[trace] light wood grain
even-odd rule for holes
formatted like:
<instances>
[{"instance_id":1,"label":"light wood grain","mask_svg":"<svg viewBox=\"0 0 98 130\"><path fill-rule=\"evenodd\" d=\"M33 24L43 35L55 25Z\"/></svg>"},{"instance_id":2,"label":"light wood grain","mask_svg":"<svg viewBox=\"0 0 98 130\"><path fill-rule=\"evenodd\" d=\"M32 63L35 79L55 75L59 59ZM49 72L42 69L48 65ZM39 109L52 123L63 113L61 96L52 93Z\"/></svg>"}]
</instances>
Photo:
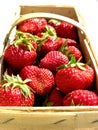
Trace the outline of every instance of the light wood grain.
<instances>
[{"instance_id":1,"label":"light wood grain","mask_svg":"<svg viewBox=\"0 0 98 130\"><path fill-rule=\"evenodd\" d=\"M10 130L16 128L16 130L26 130L24 129L32 130L30 129L39 130L45 129L47 130L51 130L55 129L62 130L68 129L67 130L77 130L81 128L81 130L83 129L87 129L88 128L92 130L97 129L98 123L98 111L82 111L82 109L80 112L78 107L78 111L76 111L75 110L75 107L71 108L67 107L70 109L68 110L74 110L75 112L69 111L67 111L66 107L64 111L64 108L53 108L55 109L49 108L16 108L12 108L8 107L10 108L2 108L2 110L0 110L0 128L6 130L8 127ZM58 113L57 111L58 109ZM81 107L80 108L81 110ZM77 110L77 107L76 109ZM45 111L46 110L48 111Z\"/></svg>"}]
</instances>

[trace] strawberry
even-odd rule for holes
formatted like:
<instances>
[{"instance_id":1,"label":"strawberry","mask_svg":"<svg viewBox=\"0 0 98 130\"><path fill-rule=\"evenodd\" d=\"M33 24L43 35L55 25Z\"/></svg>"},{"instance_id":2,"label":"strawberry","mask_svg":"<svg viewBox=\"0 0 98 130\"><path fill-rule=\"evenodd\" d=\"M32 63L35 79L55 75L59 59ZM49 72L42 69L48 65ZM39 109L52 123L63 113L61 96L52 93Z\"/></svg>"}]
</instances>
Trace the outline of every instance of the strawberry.
<instances>
[{"instance_id":1,"label":"strawberry","mask_svg":"<svg viewBox=\"0 0 98 130\"><path fill-rule=\"evenodd\" d=\"M68 46L67 42L68 44L68 40L66 40L61 46L58 50L59 51L66 55L67 57L68 55L69 60L72 56L75 57L76 60L80 60L78 59L82 58L82 53L77 47L73 46Z\"/></svg>"},{"instance_id":2,"label":"strawberry","mask_svg":"<svg viewBox=\"0 0 98 130\"><path fill-rule=\"evenodd\" d=\"M24 67L24 66L33 64L37 56L36 50L37 46L35 42L36 41L32 41L34 40L28 38L20 37L21 38L17 38L8 46L7 47L5 50L4 54L4 58L8 65L12 67L13 70L18 71Z\"/></svg>"},{"instance_id":3,"label":"strawberry","mask_svg":"<svg viewBox=\"0 0 98 130\"><path fill-rule=\"evenodd\" d=\"M66 54L68 54L68 56L72 55L77 59L75 60L79 60L82 56L82 53L81 52L77 47L73 46L69 46L65 48L66 50Z\"/></svg>"},{"instance_id":4,"label":"strawberry","mask_svg":"<svg viewBox=\"0 0 98 130\"><path fill-rule=\"evenodd\" d=\"M46 38L44 42L43 41L42 45L40 49L40 53L43 55L44 55L49 52L52 51L56 50L58 46L57 42L56 42L55 38L51 37L47 37L49 38ZM40 44L39 43L39 45L40 45Z\"/></svg>"},{"instance_id":5,"label":"strawberry","mask_svg":"<svg viewBox=\"0 0 98 130\"><path fill-rule=\"evenodd\" d=\"M59 37L56 39L58 43L58 47L59 49L62 45L63 44L66 42L66 46L77 46L77 42L75 40L62 38L60 37Z\"/></svg>"},{"instance_id":6,"label":"strawberry","mask_svg":"<svg viewBox=\"0 0 98 130\"><path fill-rule=\"evenodd\" d=\"M25 49L27 49L27 50L31 50L31 48L35 51L37 50L37 40L38 40L38 37L36 35L33 35L29 33L25 33L25 32L23 32L16 30L15 38L14 41L12 43L14 43L16 45L18 44L20 46L22 47L23 46ZM25 44L19 44L21 42L21 40L24 40L25 41ZM32 44L32 47L31 47L31 44ZM14 42L15 42L15 43ZM18 42L18 43L17 43ZM26 44L26 45L25 45Z\"/></svg>"},{"instance_id":7,"label":"strawberry","mask_svg":"<svg viewBox=\"0 0 98 130\"><path fill-rule=\"evenodd\" d=\"M71 92L64 96L63 101L63 105L66 106L72 106L70 105L79 106L77 105L82 106L97 106L98 104L98 97L95 92L87 90L82 90L78 89L80 90L75 90Z\"/></svg>"},{"instance_id":8,"label":"strawberry","mask_svg":"<svg viewBox=\"0 0 98 130\"><path fill-rule=\"evenodd\" d=\"M58 67L62 65L63 64L68 64L69 61L67 56L58 51L49 51L51 52L47 53L45 57L41 59L40 64L40 65L42 68L46 68L50 70L55 72L57 68Z\"/></svg>"},{"instance_id":9,"label":"strawberry","mask_svg":"<svg viewBox=\"0 0 98 130\"><path fill-rule=\"evenodd\" d=\"M63 38L67 38L77 40L78 38L77 34L77 30L75 26L70 24L71 23L64 22L66 21L62 21L52 20L52 19L48 21L49 24L55 28L58 36Z\"/></svg>"},{"instance_id":10,"label":"strawberry","mask_svg":"<svg viewBox=\"0 0 98 130\"><path fill-rule=\"evenodd\" d=\"M64 65L60 67L62 68L57 71L55 79L57 87L63 92L65 93L69 93L71 91L78 89L85 89L89 88L92 84L94 80L94 69L92 68L88 65L81 63L77 62L72 64L70 64L70 61L68 65Z\"/></svg>"},{"instance_id":11,"label":"strawberry","mask_svg":"<svg viewBox=\"0 0 98 130\"><path fill-rule=\"evenodd\" d=\"M34 96L33 92L30 91L29 87L26 83L30 81L29 79L23 81L19 76L20 75L14 76L15 75L10 76L6 74L4 75L4 79L0 84L0 106L33 106L34 104L35 97Z\"/></svg>"},{"instance_id":12,"label":"strawberry","mask_svg":"<svg viewBox=\"0 0 98 130\"><path fill-rule=\"evenodd\" d=\"M39 51L41 55L45 55L46 53L50 51L55 50L57 49L58 45L56 41L57 36L55 30L52 26L47 25L46 27L45 25L44 32L40 34L38 34L36 35L40 37L38 41L37 40L38 46L38 50L37 48L38 51L38 53Z\"/></svg>"},{"instance_id":13,"label":"strawberry","mask_svg":"<svg viewBox=\"0 0 98 130\"><path fill-rule=\"evenodd\" d=\"M44 95L49 93L53 87L54 83L55 83L54 80L54 76L50 70L43 68L39 68L36 66L26 66L20 71L20 75L22 78L24 80L28 78L32 79L31 80L31 81L27 83L35 92L36 94L40 95Z\"/></svg>"},{"instance_id":14,"label":"strawberry","mask_svg":"<svg viewBox=\"0 0 98 130\"><path fill-rule=\"evenodd\" d=\"M32 34L36 34L42 32L44 28L47 24L47 22L45 18L30 18L32 19L28 19L22 22L17 25L17 29L23 32L27 32Z\"/></svg>"},{"instance_id":15,"label":"strawberry","mask_svg":"<svg viewBox=\"0 0 98 130\"><path fill-rule=\"evenodd\" d=\"M48 33L48 36L53 36L51 37L57 38L57 36L55 28L49 25L46 25L44 28L43 34L44 32L47 36Z\"/></svg>"},{"instance_id":16,"label":"strawberry","mask_svg":"<svg viewBox=\"0 0 98 130\"><path fill-rule=\"evenodd\" d=\"M66 42L62 44L61 48L59 48L59 51L66 55L66 57L67 55L70 60L72 56L75 57L76 60L79 60L81 58L82 60L82 53L77 47L73 46L66 46Z\"/></svg>"},{"instance_id":17,"label":"strawberry","mask_svg":"<svg viewBox=\"0 0 98 130\"><path fill-rule=\"evenodd\" d=\"M6 66L5 70L4 71L8 72L9 75L12 75L12 79L8 78L10 80L11 84L7 80L3 82L2 83L0 88L1 92L1 100L2 106L6 104L5 101L8 94L9 93L14 100L12 101L16 100L17 94L16 93L13 97L12 92L13 91L18 91L18 92L21 96L17 100L19 99L21 104L15 102L18 107L18 105L22 106L26 106L22 104L26 104L26 100L30 100L30 102L26 105L28 106L32 106L30 105L37 106L41 106L47 95L49 96L45 105L46 106L50 105L57 106L62 106L62 100L64 95L78 89L90 89L90 87L93 87L94 77L95 76L93 68L86 64L78 62L81 60L82 54L80 45L78 43L78 39L76 27L70 24L63 21L59 21L53 22L52 20L48 21L46 19L42 18L32 18L27 20L26 20L17 25L15 38L14 39L10 44L11 45L6 46L4 53L4 62ZM26 89L28 91L30 91L28 95L28 97L26 91L24 94L24 86L23 88L18 84L21 80L21 85L25 84L24 83L28 86L30 90ZM19 74L17 80L13 81L13 77L16 78L11 74ZM14 106L15 106L15 103L11 104L12 102L8 104ZM5 99L3 104L3 95ZM32 89L33 93L31 91ZM15 81L15 86L14 84Z\"/></svg>"},{"instance_id":18,"label":"strawberry","mask_svg":"<svg viewBox=\"0 0 98 130\"><path fill-rule=\"evenodd\" d=\"M48 99L47 97L43 105L50 106L62 106L63 104L62 105L63 96L61 92L55 88L54 88L48 96Z\"/></svg>"}]
</instances>

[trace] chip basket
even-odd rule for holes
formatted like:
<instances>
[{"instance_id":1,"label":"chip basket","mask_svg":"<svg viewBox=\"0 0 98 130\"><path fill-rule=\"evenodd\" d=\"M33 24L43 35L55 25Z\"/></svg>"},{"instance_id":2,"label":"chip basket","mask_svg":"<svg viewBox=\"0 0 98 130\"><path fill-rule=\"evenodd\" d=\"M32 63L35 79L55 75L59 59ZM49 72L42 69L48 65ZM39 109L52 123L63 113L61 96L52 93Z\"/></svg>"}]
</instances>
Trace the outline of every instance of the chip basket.
<instances>
[{"instance_id":1,"label":"chip basket","mask_svg":"<svg viewBox=\"0 0 98 130\"><path fill-rule=\"evenodd\" d=\"M81 129L86 130L88 127L90 130L94 130L97 129L98 123L98 117L97 119L98 113L98 107L96 106L71 106L67 107L0 107L0 117L1 121L0 126L1 124L1 130L13 130L11 129L20 130L27 130L25 129L32 130L40 130L44 129L51 130L55 129L62 130L83 130ZM18 19L15 19L14 23L12 23L7 35L5 37L6 41L5 39L4 49L9 43L11 41L15 31L15 26L19 23L27 19L34 17L43 17L47 19L53 18L70 23L77 27L80 44L82 50L86 61L90 60L90 65L94 68L95 72L95 80L94 84L95 88L94 88L97 93L98 93L98 67L96 63L95 57L93 55L92 50L90 45L92 44L89 39L86 32L86 28L82 17L81 16L79 11L75 7L63 6L39 6L29 5L23 6L23 5L18 8L18 12L20 12L19 17ZM3 60L3 55L2 53L1 60L1 77L2 79L2 75L5 65L4 67ZM17 15L17 10L16 13Z\"/></svg>"}]
</instances>

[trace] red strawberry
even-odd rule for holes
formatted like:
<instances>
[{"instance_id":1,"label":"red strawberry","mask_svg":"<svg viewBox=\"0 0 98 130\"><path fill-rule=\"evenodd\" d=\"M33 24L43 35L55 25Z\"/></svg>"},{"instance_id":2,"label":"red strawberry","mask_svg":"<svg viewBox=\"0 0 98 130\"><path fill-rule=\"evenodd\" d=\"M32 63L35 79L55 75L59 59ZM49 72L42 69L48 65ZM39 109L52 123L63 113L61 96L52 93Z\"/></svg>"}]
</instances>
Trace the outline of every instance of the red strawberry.
<instances>
[{"instance_id":1,"label":"red strawberry","mask_svg":"<svg viewBox=\"0 0 98 130\"><path fill-rule=\"evenodd\" d=\"M76 28L72 25L65 22L62 22L56 26L56 31L58 36L66 38L68 38L72 39L77 40L77 35Z\"/></svg>"},{"instance_id":2,"label":"red strawberry","mask_svg":"<svg viewBox=\"0 0 98 130\"><path fill-rule=\"evenodd\" d=\"M42 32L47 34L45 35L49 34L48 35L53 37L56 38L57 38L57 36L55 28L49 25L46 25L44 29L44 32Z\"/></svg>"},{"instance_id":3,"label":"red strawberry","mask_svg":"<svg viewBox=\"0 0 98 130\"><path fill-rule=\"evenodd\" d=\"M57 49L58 45L55 39L56 38L51 37L47 37L49 38L46 38L44 42L42 44L41 50L41 54L45 54L44 55L50 51L53 51Z\"/></svg>"},{"instance_id":4,"label":"red strawberry","mask_svg":"<svg viewBox=\"0 0 98 130\"><path fill-rule=\"evenodd\" d=\"M44 31L44 29L47 25L47 20L44 18L36 18L35 20L37 27L37 29L35 33L36 34Z\"/></svg>"},{"instance_id":5,"label":"red strawberry","mask_svg":"<svg viewBox=\"0 0 98 130\"><path fill-rule=\"evenodd\" d=\"M28 80L22 81L22 79L18 76L20 75L16 76L12 75L13 76L5 75L4 77L4 81L0 83L0 106L33 106L34 104L34 98L35 100L34 94L30 91L29 87L26 83L30 81Z\"/></svg>"},{"instance_id":6,"label":"red strawberry","mask_svg":"<svg viewBox=\"0 0 98 130\"><path fill-rule=\"evenodd\" d=\"M69 61L67 56L66 56L60 52L58 51L49 51L51 52L47 53L45 57L41 59L40 64L40 65L42 68L46 68L52 71L56 71L57 67L61 66L63 64L68 64Z\"/></svg>"},{"instance_id":7,"label":"red strawberry","mask_svg":"<svg viewBox=\"0 0 98 130\"><path fill-rule=\"evenodd\" d=\"M71 39L67 39L59 37L59 38L56 39L56 40L58 43L58 47L59 49L62 45L63 44L66 42L66 46L77 46L77 42L76 41Z\"/></svg>"},{"instance_id":8,"label":"red strawberry","mask_svg":"<svg viewBox=\"0 0 98 130\"><path fill-rule=\"evenodd\" d=\"M68 44L67 40L68 41L67 39L64 43L63 42L61 46L58 50L67 56L68 56L69 60L72 56L75 57L76 60L80 60L78 59L82 58L82 53L81 52L77 47L73 46L69 46L66 44Z\"/></svg>"},{"instance_id":9,"label":"red strawberry","mask_svg":"<svg viewBox=\"0 0 98 130\"><path fill-rule=\"evenodd\" d=\"M67 38L69 39L64 39L67 40L67 45L70 46L77 46L77 42L75 40L71 39Z\"/></svg>"},{"instance_id":10,"label":"red strawberry","mask_svg":"<svg viewBox=\"0 0 98 130\"><path fill-rule=\"evenodd\" d=\"M66 95L65 96L63 100L63 105L66 106L72 106L70 105L79 106L77 105L82 106L94 106L98 105L98 95L97 97L96 93L93 92L88 90L77 90L73 91L69 93Z\"/></svg>"},{"instance_id":11,"label":"red strawberry","mask_svg":"<svg viewBox=\"0 0 98 130\"><path fill-rule=\"evenodd\" d=\"M68 46L65 48L66 52L66 53L68 56L73 55L74 56L76 60L78 60L82 57L82 53L81 52L77 47L73 46Z\"/></svg>"},{"instance_id":12,"label":"red strawberry","mask_svg":"<svg viewBox=\"0 0 98 130\"><path fill-rule=\"evenodd\" d=\"M15 39L13 42L13 44L17 45L18 44L22 49L22 47L27 50L31 50L32 49L36 51L37 49L37 43L36 43L38 39L38 37L36 37L36 36L29 33L26 33L16 30ZM25 44L19 44L23 41ZM32 48L31 46L32 43ZM14 42L15 42L15 43L14 44Z\"/></svg>"},{"instance_id":13,"label":"red strawberry","mask_svg":"<svg viewBox=\"0 0 98 130\"><path fill-rule=\"evenodd\" d=\"M37 94L41 95L48 94L53 87L54 83L54 76L51 71L49 71L48 69L40 68L36 67L38 66L28 66L24 67L20 72L20 75L22 78L24 80L28 78L32 79L31 80L31 81L27 83L35 92Z\"/></svg>"},{"instance_id":14,"label":"red strawberry","mask_svg":"<svg viewBox=\"0 0 98 130\"><path fill-rule=\"evenodd\" d=\"M69 93L71 91L78 89L85 89L89 88L92 84L94 80L94 72L93 68L89 67L91 66L86 65L83 67L80 65L84 63L80 63L79 65L78 61L75 66L75 64L71 64L71 66L64 68L63 68L57 71L59 72L56 73L56 77L55 78L57 87L63 92L65 93Z\"/></svg>"},{"instance_id":15,"label":"red strawberry","mask_svg":"<svg viewBox=\"0 0 98 130\"><path fill-rule=\"evenodd\" d=\"M63 97L62 93L58 90L57 89L53 89L51 93L49 95L47 100L45 104L47 106L62 106L63 104L62 103Z\"/></svg>"},{"instance_id":16,"label":"red strawberry","mask_svg":"<svg viewBox=\"0 0 98 130\"><path fill-rule=\"evenodd\" d=\"M78 39L77 35L77 31L76 27L64 21L59 21L49 20L49 24L55 28L58 36L64 38L68 38L76 40Z\"/></svg>"},{"instance_id":17,"label":"red strawberry","mask_svg":"<svg viewBox=\"0 0 98 130\"><path fill-rule=\"evenodd\" d=\"M38 45L38 53L39 51L41 55L43 55L50 51L55 50L58 48L58 43L56 41L57 36L56 33L55 29L51 26L47 25L44 29L44 32L40 34L37 34L38 37L39 35L39 40L37 41Z\"/></svg>"},{"instance_id":18,"label":"red strawberry","mask_svg":"<svg viewBox=\"0 0 98 130\"><path fill-rule=\"evenodd\" d=\"M8 64L8 65L12 67L13 70L17 71L24 67L24 66L33 64L37 56L37 54L35 50L37 49L35 48L34 48L36 43L35 42L30 40L27 38L21 38L19 39L15 39L17 40L13 41L13 44L8 46L5 50L4 54L4 58Z\"/></svg>"},{"instance_id":19,"label":"red strawberry","mask_svg":"<svg viewBox=\"0 0 98 130\"><path fill-rule=\"evenodd\" d=\"M38 33L43 31L44 27L48 24L47 23L46 19L42 18L30 18L32 19L28 19L22 22L17 25L17 29L23 32L26 32L34 34Z\"/></svg>"}]
</instances>

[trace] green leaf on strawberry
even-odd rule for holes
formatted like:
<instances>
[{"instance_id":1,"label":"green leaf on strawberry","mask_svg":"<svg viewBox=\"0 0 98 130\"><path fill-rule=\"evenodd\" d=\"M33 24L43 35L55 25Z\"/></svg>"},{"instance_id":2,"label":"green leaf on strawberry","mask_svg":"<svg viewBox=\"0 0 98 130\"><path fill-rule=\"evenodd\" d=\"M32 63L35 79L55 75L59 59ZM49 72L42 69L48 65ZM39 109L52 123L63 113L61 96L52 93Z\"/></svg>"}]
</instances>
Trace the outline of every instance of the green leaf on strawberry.
<instances>
[{"instance_id":1,"label":"green leaf on strawberry","mask_svg":"<svg viewBox=\"0 0 98 130\"><path fill-rule=\"evenodd\" d=\"M67 41L67 38L59 49L58 51L62 52L63 54L67 55L66 52L66 48L68 39Z\"/></svg>"},{"instance_id":2,"label":"green leaf on strawberry","mask_svg":"<svg viewBox=\"0 0 98 130\"><path fill-rule=\"evenodd\" d=\"M30 43L28 38L19 38L21 39L17 39L10 43L10 45L16 45L14 46L18 47L18 45L22 45L28 49L26 50L32 51L30 50L34 50L34 48L31 43L31 41Z\"/></svg>"},{"instance_id":3,"label":"green leaf on strawberry","mask_svg":"<svg viewBox=\"0 0 98 130\"><path fill-rule=\"evenodd\" d=\"M1 86L6 89L10 86L12 86L12 90L13 89L18 86L21 90L22 94L26 97L30 96L30 91L29 86L25 83L32 81L29 79L27 79L23 81L19 75L15 76L15 75L10 76L5 73L3 77L4 77L3 83L4 81L5 83Z\"/></svg>"},{"instance_id":4,"label":"green leaf on strawberry","mask_svg":"<svg viewBox=\"0 0 98 130\"><path fill-rule=\"evenodd\" d=\"M47 25L45 28L45 33L49 35L47 36L51 36L55 38L56 40L57 36L55 29L51 26Z\"/></svg>"},{"instance_id":5,"label":"green leaf on strawberry","mask_svg":"<svg viewBox=\"0 0 98 130\"><path fill-rule=\"evenodd\" d=\"M75 57L72 55L70 60L68 64L62 64L61 66L57 67L57 69L61 69L71 67L76 67L80 69L85 71L86 70L85 67L87 64L80 62L81 58L80 59L76 61Z\"/></svg>"}]
</instances>

